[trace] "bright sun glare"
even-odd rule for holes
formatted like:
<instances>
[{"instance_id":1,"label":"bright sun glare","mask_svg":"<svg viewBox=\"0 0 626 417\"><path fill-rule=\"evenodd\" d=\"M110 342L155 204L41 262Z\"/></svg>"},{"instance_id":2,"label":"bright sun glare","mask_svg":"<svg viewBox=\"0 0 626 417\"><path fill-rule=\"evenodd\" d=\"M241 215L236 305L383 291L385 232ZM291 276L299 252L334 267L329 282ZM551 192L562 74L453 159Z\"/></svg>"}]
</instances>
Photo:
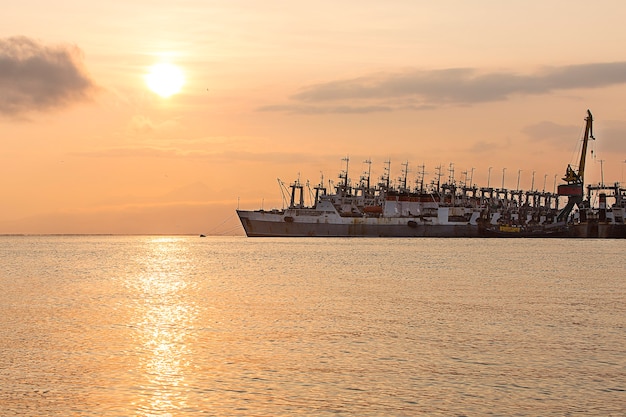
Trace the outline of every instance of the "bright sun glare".
<instances>
[{"instance_id":1,"label":"bright sun glare","mask_svg":"<svg viewBox=\"0 0 626 417\"><path fill-rule=\"evenodd\" d=\"M160 96L166 98L180 91L185 81L183 71L178 67L168 63L159 63L150 67L149 73L145 77L146 83L150 90L151 90Z\"/></svg>"}]
</instances>

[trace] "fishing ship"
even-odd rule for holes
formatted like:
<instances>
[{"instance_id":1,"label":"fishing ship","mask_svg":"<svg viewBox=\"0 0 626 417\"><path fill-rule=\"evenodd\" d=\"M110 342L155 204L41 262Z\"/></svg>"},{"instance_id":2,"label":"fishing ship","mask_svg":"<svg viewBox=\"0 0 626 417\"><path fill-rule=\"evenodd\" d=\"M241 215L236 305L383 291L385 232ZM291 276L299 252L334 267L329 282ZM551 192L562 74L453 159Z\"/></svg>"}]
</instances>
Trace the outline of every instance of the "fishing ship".
<instances>
[{"instance_id":1,"label":"fishing ship","mask_svg":"<svg viewBox=\"0 0 626 417\"><path fill-rule=\"evenodd\" d=\"M537 191L508 190L504 188L504 180L501 188L475 186L465 171L465 180L457 182L454 177L454 166L450 164L448 181L441 182L442 173L441 166L437 167L436 179L427 186L424 182L424 166L414 189L407 185L408 162L403 164L402 174L397 185L392 185L390 179L390 161L385 162L384 173L377 184L371 185L371 161L365 161L368 168L354 186L349 177L349 158L344 158L345 168L339 175L339 181L330 193L322 180L312 189L306 184L312 203L305 206L305 185L298 179L288 186L279 180L286 208L266 210L236 210L247 237L527 237L626 238L626 190L617 183L611 186L600 185L588 186L586 196L584 192L584 173L588 143L592 136L592 112L588 111L580 161L577 169L568 164L565 176L556 193ZM566 206L559 208L560 197L567 198ZM596 195L599 199L598 208L592 205Z\"/></svg>"}]
</instances>

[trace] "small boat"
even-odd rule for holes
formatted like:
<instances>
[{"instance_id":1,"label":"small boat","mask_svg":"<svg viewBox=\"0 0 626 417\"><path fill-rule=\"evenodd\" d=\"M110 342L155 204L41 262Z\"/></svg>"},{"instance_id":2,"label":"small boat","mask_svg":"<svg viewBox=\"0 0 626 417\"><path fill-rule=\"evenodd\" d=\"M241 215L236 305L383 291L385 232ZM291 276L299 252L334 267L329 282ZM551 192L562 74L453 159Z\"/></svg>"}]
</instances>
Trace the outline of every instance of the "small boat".
<instances>
[{"instance_id":1,"label":"small boat","mask_svg":"<svg viewBox=\"0 0 626 417\"><path fill-rule=\"evenodd\" d=\"M570 229L568 225L564 223L541 225L521 225L499 224L487 224L489 223L479 225L480 235L484 237L524 238L539 238L562 237L566 237L570 234Z\"/></svg>"}]
</instances>

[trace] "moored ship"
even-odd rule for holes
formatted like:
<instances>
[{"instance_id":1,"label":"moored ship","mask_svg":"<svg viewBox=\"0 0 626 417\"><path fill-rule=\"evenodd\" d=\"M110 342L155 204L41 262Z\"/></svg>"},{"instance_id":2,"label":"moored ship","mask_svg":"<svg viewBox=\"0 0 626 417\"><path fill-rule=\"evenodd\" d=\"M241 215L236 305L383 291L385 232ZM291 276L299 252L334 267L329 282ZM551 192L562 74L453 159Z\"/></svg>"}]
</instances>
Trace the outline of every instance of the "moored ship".
<instances>
[{"instance_id":1,"label":"moored ship","mask_svg":"<svg viewBox=\"0 0 626 417\"><path fill-rule=\"evenodd\" d=\"M349 159L344 159L346 164L332 193L328 193L322 181L315 188L311 205L304 205L305 188L298 179L287 187L279 181L289 199L287 208L267 210L236 210L247 236L252 237L516 237L565 237L626 238L626 190L616 183L612 186L588 186L586 197L584 193L584 172L588 141L592 138L592 114L588 111L580 161L577 170L568 165L563 185L559 185L557 193L515 190L487 187L476 187L466 173L464 181L455 181L451 163L449 180L441 184L441 166L437 172L437 179L425 187L423 170L415 188L411 189L407 186L408 163L404 163L399 185L392 186L389 179L390 161L386 162L385 173L377 185L370 185L371 161L365 161L369 167L356 185L352 186L348 175ZM567 205L559 209L559 197L567 197ZM594 195L599 197L599 207L593 207Z\"/></svg>"},{"instance_id":2,"label":"moored ship","mask_svg":"<svg viewBox=\"0 0 626 417\"><path fill-rule=\"evenodd\" d=\"M334 193L328 193L321 183L315 187L314 205L308 207L304 205L304 187L298 180L289 186L290 202L287 209L261 210L252 211L238 210L236 211L248 236L278 236L367 237L475 237L479 235L478 224L481 214L479 199L466 193L463 197L455 185L447 184L440 186L436 192L432 190L410 191L406 186L406 170L405 168L401 187L391 187L389 179L389 162L387 162L386 174L377 186L370 186L369 170L357 187L351 187L348 175L348 161L346 157L346 169L340 176L341 182L335 186ZM477 188L462 187L469 191L477 192Z\"/></svg>"}]
</instances>

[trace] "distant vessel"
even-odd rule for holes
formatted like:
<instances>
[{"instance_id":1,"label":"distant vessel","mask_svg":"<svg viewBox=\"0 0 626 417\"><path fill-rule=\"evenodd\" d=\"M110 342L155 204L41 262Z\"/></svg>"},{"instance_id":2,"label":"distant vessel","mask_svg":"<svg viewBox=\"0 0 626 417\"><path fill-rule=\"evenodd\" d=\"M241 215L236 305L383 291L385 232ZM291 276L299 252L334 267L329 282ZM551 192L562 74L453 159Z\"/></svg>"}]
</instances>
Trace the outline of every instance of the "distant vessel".
<instances>
[{"instance_id":1,"label":"distant vessel","mask_svg":"<svg viewBox=\"0 0 626 417\"><path fill-rule=\"evenodd\" d=\"M402 176L397 186L392 186L390 180L390 161L386 162L385 173L376 185L370 185L371 160L366 161L368 168L357 185L352 185L348 175L349 159L345 158L345 168L339 176L341 182L334 186L334 193L328 193L322 182L314 188L313 204L309 206L304 205L304 187L298 179L287 188L279 181L289 198L288 208L266 210L236 210L247 237L463 237L575 237L626 238L625 212L626 208L626 190L616 183L612 186L587 186L588 194L584 196L584 172L588 142L592 135L592 116L589 110L579 165L577 170L568 165L564 179L565 184L559 185L557 193L500 189L488 187L477 188L466 174L463 182L456 182L452 163L448 181L441 184L441 166L437 172L437 179L428 186L424 185L424 166L415 189L407 187L408 163L403 164ZM599 206L595 209L590 203L593 199L592 192L599 195ZM559 210L559 197L568 197L567 205ZM607 197L615 200L611 206L607 205Z\"/></svg>"}]
</instances>

